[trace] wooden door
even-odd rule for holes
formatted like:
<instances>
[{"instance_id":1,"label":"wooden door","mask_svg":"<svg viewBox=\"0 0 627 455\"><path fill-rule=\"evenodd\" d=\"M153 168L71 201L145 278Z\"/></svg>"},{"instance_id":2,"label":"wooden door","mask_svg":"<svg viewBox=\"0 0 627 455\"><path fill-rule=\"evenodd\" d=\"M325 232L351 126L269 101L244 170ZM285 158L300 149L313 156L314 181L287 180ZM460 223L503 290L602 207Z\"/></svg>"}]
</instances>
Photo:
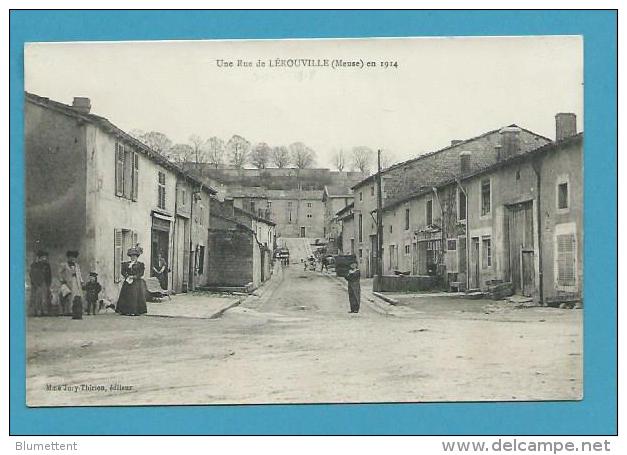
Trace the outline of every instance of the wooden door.
<instances>
[{"instance_id":1,"label":"wooden door","mask_svg":"<svg viewBox=\"0 0 627 455\"><path fill-rule=\"evenodd\" d=\"M531 295L535 286L534 269L534 238L532 201L522 203L510 206L509 211L508 236L509 240L509 256L510 274L514 293L526 295Z\"/></svg>"}]
</instances>

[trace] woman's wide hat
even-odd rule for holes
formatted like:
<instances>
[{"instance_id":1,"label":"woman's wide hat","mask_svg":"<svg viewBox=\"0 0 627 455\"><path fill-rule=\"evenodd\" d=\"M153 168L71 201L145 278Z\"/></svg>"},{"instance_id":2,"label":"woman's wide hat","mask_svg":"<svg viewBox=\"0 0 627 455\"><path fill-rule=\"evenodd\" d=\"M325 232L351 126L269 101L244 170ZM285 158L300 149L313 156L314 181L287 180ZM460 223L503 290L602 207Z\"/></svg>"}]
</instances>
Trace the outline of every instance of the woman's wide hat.
<instances>
[{"instance_id":1,"label":"woman's wide hat","mask_svg":"<svg viewBox=\"0 0 627 455\"><path fill-rule=\"evenodd\" d=\"M132 247L127 250L127 255L130 256L134 256L132 255L139 256L143 253L143 249L137 244L136 246Z\"/></svg>"}]
</instances>

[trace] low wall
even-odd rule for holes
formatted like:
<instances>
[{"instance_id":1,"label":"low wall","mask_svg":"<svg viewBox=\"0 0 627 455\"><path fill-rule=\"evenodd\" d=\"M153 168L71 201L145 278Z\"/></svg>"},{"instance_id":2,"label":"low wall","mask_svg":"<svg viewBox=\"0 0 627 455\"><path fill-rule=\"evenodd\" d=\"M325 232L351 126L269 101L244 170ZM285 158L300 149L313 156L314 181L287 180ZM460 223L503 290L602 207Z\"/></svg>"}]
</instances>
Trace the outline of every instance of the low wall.
<instances>
[{"instance_id":1,"label":"low wall","mask_svg":"<svg viewBox=\"0 0 627 455\"><path fill-rule=\"evenodd\" d=\"M408 276L400 275L385 275L380 278L376 277L373 286L374 291L389 292L405 292L426 291L434 289L437 283L437 277L433 276L413 275Z\"/></svg>"}]
</instances>

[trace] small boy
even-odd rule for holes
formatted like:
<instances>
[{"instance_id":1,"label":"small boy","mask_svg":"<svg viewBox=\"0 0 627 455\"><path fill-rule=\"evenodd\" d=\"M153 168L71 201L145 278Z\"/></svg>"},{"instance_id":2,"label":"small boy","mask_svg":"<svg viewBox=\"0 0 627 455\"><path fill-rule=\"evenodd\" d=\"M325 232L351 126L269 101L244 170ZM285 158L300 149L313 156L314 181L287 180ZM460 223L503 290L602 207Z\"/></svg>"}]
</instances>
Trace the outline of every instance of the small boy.
<instances>
[{"instance_id":1,"label":"small boy","mask_svg":"<svg viewBox=\"0 0 627 455\"><path fill-rule=\"evenodd\" d=\"M98 275L96 272L90 272L89 276L89 280L85 286L87 306L87 314L91 314L95 315L98 309L99 310L98 306L99 294L103 288L100 284L97 279Z\"/></svg>"}]
</instances>

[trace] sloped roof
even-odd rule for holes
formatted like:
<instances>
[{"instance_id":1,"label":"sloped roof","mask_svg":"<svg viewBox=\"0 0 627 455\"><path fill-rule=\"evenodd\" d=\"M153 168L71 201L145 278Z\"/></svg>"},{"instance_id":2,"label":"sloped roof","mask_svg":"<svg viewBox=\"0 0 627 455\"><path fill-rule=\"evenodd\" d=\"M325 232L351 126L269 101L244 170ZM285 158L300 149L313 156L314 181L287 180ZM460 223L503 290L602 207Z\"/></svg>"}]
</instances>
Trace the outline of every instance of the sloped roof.
<instances>
[{"instance_id":1,"label":"sloped roof","mask_svg":"<svg viewBox=\"0 0 627 455\"><path fill-rule=\"evenodd\" d=\"M547 153L556 150L565 145L583 141L583 131L573 136L571 136L559 141L553 141L536 148L518 154L491 164L451 178L446 179L429 186L422 187L409 194L402 198L397 199L384 205L383 211L388 211L401 204L422 195L432 192L434 187L437 188L445 187L458 181L463 181L495 170L502 167L537 156L538 154Z\"/></svg>"},{"instance_id":2,"label":"sloped roof","mask_svg":"<svg viewBox=\"0 0 627 455\"><path fill-rule=\"evenodd\" d=\"M195 183L200 185L210 193L214 194L218 193L215 189L198 179L178 165L129 134L112 123L107 119L96 114L80 112L71 106L43 97L25 91L25 99L30 102L45 108L51 109L77 119L94 124L106 131L121 137L127 142L132 144L141 153L153 161Z\"/></svg>"}]
</instances>

